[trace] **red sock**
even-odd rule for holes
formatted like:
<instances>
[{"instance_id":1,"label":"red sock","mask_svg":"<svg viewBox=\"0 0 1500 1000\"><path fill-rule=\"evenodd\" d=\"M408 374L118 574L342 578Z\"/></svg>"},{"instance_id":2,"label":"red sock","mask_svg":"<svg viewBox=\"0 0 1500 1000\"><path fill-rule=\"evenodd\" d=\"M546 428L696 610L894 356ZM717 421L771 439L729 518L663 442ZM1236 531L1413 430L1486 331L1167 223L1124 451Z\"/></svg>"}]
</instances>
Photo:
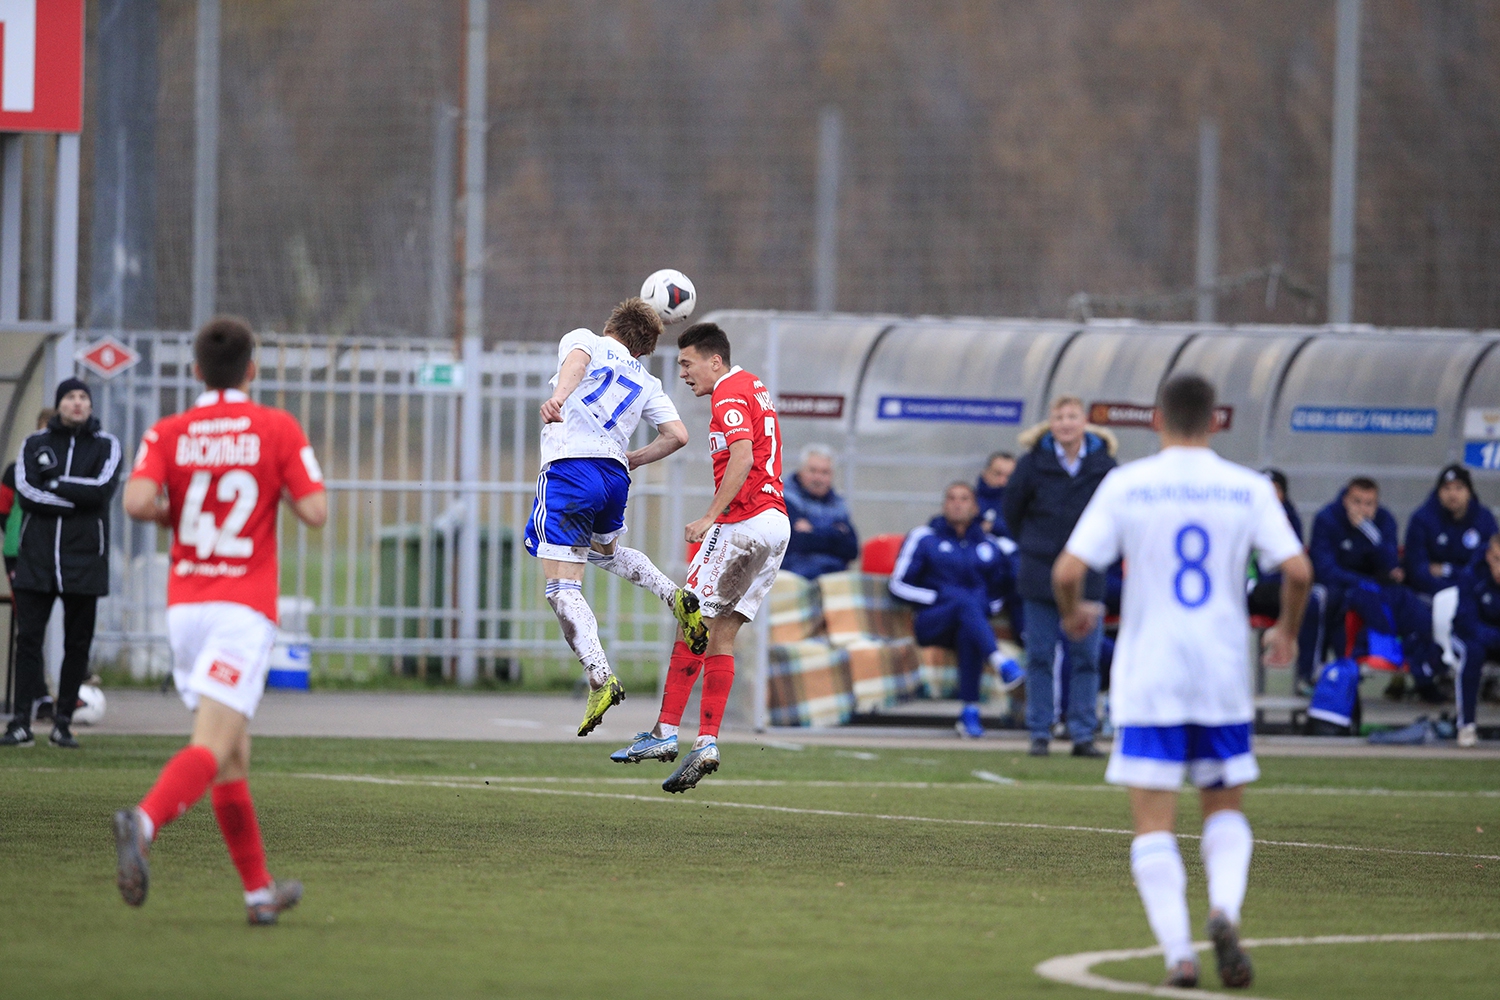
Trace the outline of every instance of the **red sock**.
<instances>
[{"instance_id":1,"label":"red sock","mask_svg":"<svg viewBox=\"0 0 1500 1000\"><path fill-rule=\"evenodd\" d=\"M734 678L734 659L732 655L706 656L704 670L704 687L700 703L700 717L699 736L717 736Z\"/></svg>"},{"instance_id":2,"label":"red sock","mask_svg":"<svg viewBox=\"0 0 1500 1000\"><path fill-rule=\"evenodd\" d=\"M250 892L269 886L273 881L266 868L264 848L252 799L245 778L213 785L212 800L215 815L233 863L240 874L245 891Z\"/></svg>"},{"instance_id":3,"label":"red sock","mask_svg":"<svg viewBox=\"0 0 1500 1000\"><path fill-rule=\"evenodd\" d=\"M151 819L157 833L166 825L184 814L207 790L218 770L217 759L207 747L191 745L184 748L171 758L162 770L156 782L137 807Z\"/></svg>"},{"instance_id":4,"label":"red sock","mask_svg":"<svg viewBox=\"0 0 1500 1000\"><path fill-rule=\"evenodd\" d=\"M675 726L679 725L692 689L704 662L704 658L693 654L685 642L678 640L675 645L669 661L659 722Z\"/></svg>"}]
</instances>

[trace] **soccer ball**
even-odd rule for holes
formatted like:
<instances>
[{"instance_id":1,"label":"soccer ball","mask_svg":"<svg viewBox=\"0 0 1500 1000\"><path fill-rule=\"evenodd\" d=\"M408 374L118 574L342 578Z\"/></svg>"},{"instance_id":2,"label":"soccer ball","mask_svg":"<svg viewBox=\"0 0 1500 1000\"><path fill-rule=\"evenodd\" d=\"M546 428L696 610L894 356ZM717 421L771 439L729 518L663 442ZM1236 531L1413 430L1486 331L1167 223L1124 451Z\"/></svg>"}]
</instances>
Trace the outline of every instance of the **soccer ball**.
<instances>
[{"instance_id":1,"label":"soccer ball","mask_svg":"<svg viewBox=\"0 0 1500 1000\"><path fill-rule=\"evenodd\" d=\"M90 684L84 684L79 688L78 703L71 718L73 722L80 725L95 725L103 720L106 707L106 698L100 687Z\"/></svg>"},{"instance_id":2,"label":"soccer ball","mask_svg":"<svg viewBox=\"0 0 1500 1000\"><path fill-rule=\"evenodd\" d=\"M696 305L696 293L693 283L682 272L672 269L661 269L649 276L642 286L640 297L656 310L664 323L670 325L687 319L692 313Z\"/></svg>"}]
</instances>

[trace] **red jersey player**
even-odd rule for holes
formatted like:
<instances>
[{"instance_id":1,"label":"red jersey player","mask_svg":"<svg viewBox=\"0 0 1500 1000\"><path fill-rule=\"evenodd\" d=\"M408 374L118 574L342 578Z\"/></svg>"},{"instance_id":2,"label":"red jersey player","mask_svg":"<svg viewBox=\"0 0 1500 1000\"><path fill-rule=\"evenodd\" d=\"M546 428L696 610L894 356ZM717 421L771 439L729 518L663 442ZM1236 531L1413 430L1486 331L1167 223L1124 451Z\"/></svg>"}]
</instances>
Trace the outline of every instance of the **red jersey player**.
<instances>
[{"instance_id":1,"label":"red jersey player","mask_svg":"<svg viewBox=\"0 0 1500 1000\"><path fill-rule=\"evenodd\" d=\"M194 340L194 373L208 388L188 411L162 419L144 435L123 499L128 515L173 529L167 620L176 686L195 718L191 742L170 760L138 806L115 813L119 889L127 904L141 906L148 892L148 847L161 828L186 812L212 786L213 810L244 888L249 923L270 924L301 898L300 882L275 882L266 870L264 850L247 781L250 752L248 726L263 692L276 628L278 588L277 513L283 495L302 522L317 528L326 522L327 506L321 472L301 427L290 413L251 402L246 390L255 375L253 332L243 320L221 316L204 325Z\"/></svg>"},{"instance_id":2,"label":"red jersey player","mask_svg":"<svg viewBox=\"0 0 1500 1000\"><path fill-rule=\"evenodd\" d=\"M781 441L775 408L769 390L759 378L730 363L730 343L724 331L714 323L697 323L680 334L678 365L683 380L697 397L712 394L709 443L717 489L705 515L686 526L686 542L701 544L690 566L685 588L697 596L702 616L709 621L706 655L693 655L680 631L669 664L659 722L651 733L639 733L636 742L610 756L616 762L677 759L677 732L688 697L701 669L704 678L698 738L680 766L662 785L667 792L686 792L721 763L716 739L734 677L733 645L739 628L753 617L770 590L791 536L783 495Z\"/></svg>"}]
</instances>

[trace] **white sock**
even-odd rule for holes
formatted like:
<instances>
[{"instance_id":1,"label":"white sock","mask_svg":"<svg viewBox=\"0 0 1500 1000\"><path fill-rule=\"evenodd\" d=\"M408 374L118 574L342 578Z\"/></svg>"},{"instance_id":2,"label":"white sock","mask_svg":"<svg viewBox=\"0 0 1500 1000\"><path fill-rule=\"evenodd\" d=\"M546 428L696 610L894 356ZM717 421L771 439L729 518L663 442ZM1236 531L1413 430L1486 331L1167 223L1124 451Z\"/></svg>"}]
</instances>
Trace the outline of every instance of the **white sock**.
<instances>
[{"instance_id":1,"label":"white sock","mask_svg":"<svg viewBox=\"0 0 1500 1000\"><path fill-rule=\"evenodd\" d=\"M248 891L244 893L245 902L247 906L268 903L274 901L274 892L272 886L267 886L260 889L252 891Z\"/></svg>"},{"instance_id":2,"label":"white sock","mask_svg":"<svg viewBox=\"0 0 1500 1000\"><path fill-rule=\"evenodd\" d=\"M670 606L678 587L668 577L659 570L645 553L628 547L618 546L613 555L606 555L590 550L588 557L589 563L652 592Z\"/></svg>"},{"instance_id":3,"label":"white sock","mask_svg":"<svg viewBox=\"0 0 1500 1000\"><path fill-rule=\"evenodd\" d=\"M658 722L654 728L653 734L656 738L663 739L677 735L679 731L679 726L662 723Z\"/></svg>"},{"instance_id":4,"label":"white sock","mask_svg":"<svg viewBox=\"0 0 1500 1000\"><path fill-rule=\"evenodd\" d=\"M1166 967L1171 970L1178 962L1197 958L1191 943L1189 912L1185 896L1186 874L1174 834L1165 830L1136 836L1131 845L1131 869L1152 930L1163 950Z\"/></svg>"},{"instance_id":5,"label":"white sock","mask_svg":"<svg viewBox=\"0 0 1500 1000\"><path fill-rule=\"evenodd\" d=\"M1210 909L1221 911L1233 924L1239 924L1241 907L1244 899L1253 847L1252 831L1244 814L1236 810L1221 810L1210 815L1204 822L1201 846L1201 853L1207 875Z\"/></svg>"},{"instance_id":6,"label":"white sock","mask_svg":"<svg viewBox=\"0 0 1500 1000\"><path fill-rule=\"evenodd\" d=\"M155 829L155 825L152 819L143 811L137 808L136 813L137 819L143 833L148 843L154 841Z\"/></svg>"},{"instance_id":7,"label":"white sock","mask_svg":"<svg viewBox=\"0 0 1500 1000\"><path fill-rule=\"evenodd\" d=\"M611 671L598 637L597 621L592 610L582 595L580 581L553 579L546 582L546 598L561 626L564 637L583 665L591 688L596 691L608 681Z\"/></svg>"},{"instance_id":8,"label":"white sock","mask_svg":"<svg viewBox=\"0 0 1500 1000\"><path fill-rule=\"evenodd\" d=\"M699 735L695 740L692 749L696 750L710 744L716 743L716 738L712 736Z\"/></svg>"}]
</instances>

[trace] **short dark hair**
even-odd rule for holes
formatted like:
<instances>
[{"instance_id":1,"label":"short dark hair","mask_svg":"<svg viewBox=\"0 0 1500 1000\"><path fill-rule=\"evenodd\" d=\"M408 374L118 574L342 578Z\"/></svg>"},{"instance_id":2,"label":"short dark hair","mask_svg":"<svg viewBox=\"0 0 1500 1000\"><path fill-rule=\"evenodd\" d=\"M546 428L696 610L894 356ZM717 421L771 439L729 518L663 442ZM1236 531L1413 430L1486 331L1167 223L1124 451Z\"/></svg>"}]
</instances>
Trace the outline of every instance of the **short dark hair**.
<instances>
[{"instance_id":1,"label":"short dark hair","mask_svg":"<svg viewBox=\"0 0 1500 1000\"><path fill-rule=\"evenodd\" d=\"M1350 479L1346 487L1346 492L1350 489L1357 489L1367 491L1379 492L1379 487L1375 480L1366 476L1356 476Z\"/></svg>"},{"instance_id":2,"label":"short dark hair","mask_svg":"<svg viewBox=\"0 0 1500 1000\"><path fill-rule=\"evenodd\" d=\"M974 485L968 482L960 480L954 480L947 485L944 490L944 495L953 488L960 488L970 493L971 496L977 500L977 494Z\"/></svg>"},{"instance_id":3,"label":"short dark hair","mask_svg":"<svg viewBox=\"0 0 1500 1000\"><path fill-rule=\"evenodd\" d=\"M998 459L1003 459L1013 461L1015 460L1014 455L1007 451L997 451L990 454L985 463L986 468Z\"/></svg>"},{"instance_id":4,"label":"short dark hair","mask_svg":"<svg viewBox=\"0 0 1500 1000\"><path fill-rule=\"evenodd\" d=\"M200 376L209 389L236 389L244 382L256 343L253 332L247 320L234 316L216 316L202 326L195 337L193 345L194 360L198 367Z\"/></svg>"},{"instance_id":5,"label":"short dark hair","mask_svg":"<svg viewBox=\"0 0 1500 1000\"><path fill-rule=\"evenodd\" d=\"M1187 373L1172 376L1161 386L1158 403L1163 429L1185 437L1196 437L1207 433L1212 429L1216 402L1216 393L1213 385L1201 375Z\"/></svg>"},{"instance_id":6,"label":"short dark hair","mask_svg":"<svg viewBox=\"0 0 1500 1000\"><path fill-rule=\"evenodd\" d=\"M639 357L655 352L657 342L664 329L660 314L640 297L631 297L618 304L612 312L604 327L604 335L613 337L623 343L632 356Z\"/></svg>"},{"instance_id":7,"label":"short dark hair","mask_svg":"<svg viewBox=\"0 0 1500 1000\"><path fill-rule=\"evenodd\" d=\"M723 329L713 322L700 322L688 327L678 338L678 349L694 348L705 357L718 355L726 367L731 365L731 350L729 338Z\"/></svg>"}]
</instances>

